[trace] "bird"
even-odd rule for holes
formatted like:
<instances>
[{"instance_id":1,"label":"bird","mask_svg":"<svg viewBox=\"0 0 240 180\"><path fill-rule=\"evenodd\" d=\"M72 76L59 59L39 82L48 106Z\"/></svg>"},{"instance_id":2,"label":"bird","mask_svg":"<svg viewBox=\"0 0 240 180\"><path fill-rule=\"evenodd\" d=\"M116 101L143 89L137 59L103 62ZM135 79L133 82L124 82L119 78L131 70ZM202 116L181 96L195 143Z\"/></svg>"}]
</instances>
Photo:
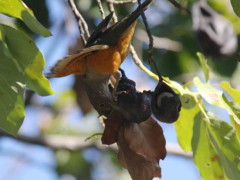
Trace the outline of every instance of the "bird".
<instances>
[{"instance_id":1,"label":"bird","mask_svg":"<svg viewBox=\"0 0 240 180\"><path fill-rule=\"evenodd\" d=\"M116 92L116 98L118 110L120 111L128 122L131 122L140 123L148 119L151 115L151 98L150 93L145 92L147 91L142 92L138 92L136 88L136 83L132 80L127 77L123 69L119 68L121 69L119 69L122 75L120 80L117 85Z\"/></svg>"},{"instance_id":2,"label":"bird","mask_svg":"<svg viewBox=\"0 0 240 180\"><path fill-rule=\"evenodd\" d=\"M181 102L178 94L177 94L165 83L161 80L160 80L157 85L153 93L152 94L152 98L151 105L152 111L157 120L167 123L171 123L176 122L180 114L181 106Z\"/></svg>"},{"instance_id":3,"label":"bird","mask_svg":"<svg viewBox=\"0 0 240 180\"><path fill-rule=\"evenodd\" d=\"M207 4L207 2L203 1L199 1L194 4L192 10L192 14L193 28L196 33L199 44L203 52L206 56L214 57L215 59L219 59L219 57L224 57L233 55L236 51L238 46L238 41L237 36L231 23L221 15L218 13Z\"/></svg>"},{"instance_id":4,"label":"bird","mask_svg":"<svg viewBox=\"0 0 240 180\"><path fill-rule=\"evenodd\" d=\"M61 77L66 76L71 74L80 75L89 98L91 103L100 115L107 116L110 114L113 108L114 101L108 86L110 76L116 72L128 54L131 41L135 28L137 21L137 19L141 14L151 4L152 0L145 0L142 4L137 7L133 12L126 17L109 27L108 25L112 18L113 14L111 13L97 26L95 30L91 35L83 49L58 61L55 66L53 66L48 75L50 77Z\"/></svg>"}]
</instances>

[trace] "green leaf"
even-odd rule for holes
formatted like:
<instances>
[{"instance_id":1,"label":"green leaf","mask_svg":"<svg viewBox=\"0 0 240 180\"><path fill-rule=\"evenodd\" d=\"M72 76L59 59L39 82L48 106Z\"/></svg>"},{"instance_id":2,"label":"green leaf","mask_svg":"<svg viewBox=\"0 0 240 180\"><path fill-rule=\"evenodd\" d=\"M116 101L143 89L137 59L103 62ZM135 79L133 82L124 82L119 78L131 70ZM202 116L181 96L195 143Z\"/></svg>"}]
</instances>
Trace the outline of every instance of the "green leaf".
<instances>
[{"instance_id":1,"label":"green leaf","mask_svg":"<svg viewBox=\"0 0 240 180\"><path fill-rule=\"evenodd\" d=\"M32 40L22 32L8 26L0 24L0 65L0 106L1 110L0 117L0 127L11 134L16 135L23 121L24 117L24 90L26 86L32 89L41 95L48 95L53 92L51 88L48 80L43 76L42 71L44 67L44 60L41 54Z\"/></svg>"},{"instance_id":2,"label":"green leaf","mask_svg":"<svg viewBox=\"0 0 240 180\"><path fill-rule=\"evenodd\" d=\"M220 158L221 163L224 170L229 179L234 180L240 179L240 156L239 152L240 144L237 138L235 130L227 123L223 121L213 120L211 120L211 125L209 125L209 129L210 139Z\"/></svg>"},{"instance_id":3,"label":"green leaf","mask_svg":"<svg viewBox=\"0 0 240 180\"><path fill-rule=\"evenodd\" d=\"M209 5L222 15L232 23L237 34L239 34L240 32L240 28L239 24L240 22L240 18L237 16L236 15L232 10L229 5L230 5L230 1L227 1L227 2L223 0L208 0ZM239 5L234 3L235 4L231 3L236 7L233 8L239 8ZM235 2L239 2L239 0L235 0Z\"/></svg>"},{"instance_id":4,"label":"green leaf","mask_svg":"<svg viewBox=\"0 0 240 180\"><path fill-rule=\"evenodd\" d=\"M1 111L0 116L0 127L10 133L14 135L16 135L18 131L18 130L22 123L24 118L24 103L23 96L25 84L25 79L24 74L20 71L15 63L12 59L12 58L7 49L1 40L0 41L0 65L1 63L0 70L0 107Z\"/></svg>"},{"instance_id":5,"label":"green leaf","mask_svg":"<svg viewBox=\"0 0 240 180\"><path fill-rule=\"evenodd\" d=\"M218 90L212 86L208 83L205 83L201 82L199 78L195 77L193 80L194 83L198 90L200 94L209 104L217 106L225 109L229 114L233 116L234 120L239 124L240 124L240 120L237 115L236 115L234 111L228 103L229 103L223 94L223 92L219 90Z\"/></svg>"},{"instance_id":6,"label":"green leaf","mask_svg":"<svg viewBox=\"0 0 240 180\"><path fill-rule=\"evenodd\" d=\"M206 81L210 80L209 79L209 68L207 64L207 60L202 53L198 52L197 51L197 55L199 60L205 76Z\"/></svg>"},{"instance_id":7,"label":"green leaf","mask_svg":"<svg viewBox=\"0 0 240 180\"><path fill-rule=\"evenodd\" d=\"M240 108L240 91L235 89L231 87L230 83L225 81L223 81L220 83L220 87L228 93L236 103Z\"/></svg>"},{"instance_id":8,"label":"green leaf","mask_svg":"<svg viewBox=\"0 0 240 180\"><path fill-rule=\"evenodd\" d=\"M49 95L53 93L52 89L51 89L49 81L46 79L42 73L43 69L45 65L45 62L41 53L36 46L33 40L24 34L24 33L13 28L5 25L0 25L0 30L2 33L2 39L3 41L6 45L11 55L12 55L21 71L26 77L26 83L29 88L35 91L39 94L44 96Z\"/></svg>"},{"instance_id":9,"label":"green leaf","mask_svg":"<svg viewBox=\"0 0 240 180\"><path fill-rule=\"evenodd\" d=\"M181 106L180 116L178 120L174 124L176 130L178 141L181 146L183 150L188 151L192 151L191 142L193 134L193 129L194 119L195 117L200 111L199 107L196 104L192 96L185 94L181 96L180 96L182 107Z\"/></svg>"},{"instance_id":10,"label":"green leaf","mask_svg":"<svg viewBox=\"0 0 240 180\"><path fill-rule=\"evenodd\" d=\"M15 17L22 20L32 31L36 33L46 37L51 35L51 34L48 29L47 29L39 23L33 14L33 12L20 0L0 0L0 12L9 16Z\"/></svg>"},{"instance_id":11,"label":"green leaf","mask_svg":"<svg viewBox=\"0 0 240 180\"><path fill-rule=\"evenodd\" d=\"M199 170L202 178L204 180L227 180L227 178L226 178L219 159L218 154L210 142L209 139L208 129L207 128L206 121L203 121L203 120L200 113L198 113L195 117L194 126L193 131L194 129L194 133L192 141L193 159Z\"/></svg>"},{"instance_id":12,"label":"green leaf","mask_svg":"<svg viewBox=\"0 0 240 180\"><path fill-rule=\"evenodd\" d=\"M232 116L230 116L230 119L232 123L234 128L235 128L236 132L239 142L240 142L240 125L235 122Z\"/></svg>"},{"instance_id":13,"label":"green leaf","mask_svg":"<svg viewBox=\"0 0 240 180\"><path fill-rule=\"evenodd\" d=\"M237 104L239 109L240 107L240 91L235 89L231 87L230 83L225 81L223 81L220 83L220 87L229 94L234 101L233 102ZM235 122L233 117L231 115L230 117L231 121L236 131L237 135L240 141L240 124L239 124ZM232 108L239 118L240 117L240 113L238 108L238 111L236 108L236 111L232 105Z\"/></svg>"},{"instance_id":14,"label":"green leaf","mask_svg":"<svg viewBox=\"0 0 240 180\"><path fill-rule=\"evenodd\" d=\"M233 9L236 14L236 15L240 17L240 1L238 0L231 0L231 2Z\"/></svg>"}]
</instances>

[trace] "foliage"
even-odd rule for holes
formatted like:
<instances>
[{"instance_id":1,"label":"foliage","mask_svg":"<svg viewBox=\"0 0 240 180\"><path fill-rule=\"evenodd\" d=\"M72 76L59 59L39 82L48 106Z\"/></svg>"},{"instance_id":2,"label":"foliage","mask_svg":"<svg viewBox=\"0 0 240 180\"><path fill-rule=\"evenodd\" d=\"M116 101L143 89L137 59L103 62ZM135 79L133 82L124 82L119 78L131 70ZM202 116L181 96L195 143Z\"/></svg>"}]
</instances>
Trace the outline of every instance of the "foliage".
<instances>
[{"instance_id":1,"label":"foliage","mask_svg":"<svg viewBox=\"0 0 240 180\"><path fill-rule=\"evenodd\" d=\"M233 89L228 82L222 82L218 85L212 86L209 82L203 83L198 77L194 77L193 82L198 91L199 92L190 92L189 88L180 89L176 87L179 91L181 95L182 105L182 111L179 119L175 124L179 142L182 147L185 151L193 151L193 157L195 162L198 167L202 177L204 180L219 179L239 179L239 165L240 161L238 151L240 145L238 137L240 121L236 111L231 104L237 101L230 102L224 95L222 90L217 89L215 86L219 86L220 87L233 98L238 99L240 91ZM232 119L233 127L223 120L219 119L214 115L206 110L205 106L208 102L208 105L221 107L227 111L229 115L229 119ZM209 69L202 54L198 53L199 58L205 74L206 80L208 80ZM239 106L235 107L239 110Z\"/></svg>"},{"instance_id":2,"label":"foliage","mask_svg":"<svg viewBox=\"0 0 240 180\"><path fill-rule=\"evenodd\" d=\"M240 159L239 155L240 143L240 91L232 87L230 82L222 80L216 83L212 79L214 71L219 75L231 77L237 70L237 61L231 58L221 61L204 57L202 53L197 53L198 49L197 43L192 32L190 18L177 11L170 14L165 18L164 23L156 25L152 29L157 36L165 36L177 40L182 43L183 49L177 53L161 51L155 51L154 56L159 58L157 62L161 73L172 78L187 73L197 72L200 66L203 71L205 80L201 80L195 73L191 80L188 76L187 84L182 85L177 82L165 78L166 83L173 88L180 96L182 107L179 119L174 125L176 130L179 143L185 151L192 151L194 161L199 170L203 180L235 180L240 179ZM1 58L0 75L0 105L2 113L0 115L0 127L10 133L16 135L21 125L24 118L24 91L26 87L31 89L44 96L52 93L48 80L41 74L44 67L44 60L41 53L36 46L33 40L23 32L15 28L0 23L0 54ZM0 2L0 13L20 19L34 32L44 36L49 36L50 32L41 25L35 18L31 10L19 0L6 0ZM78 153L69 155L69 160L63 167L59 162L57 167L60 174L69 173L73 174L78 178L82 174L70 167L79 166L79 168L83 166L89 171L90 165L86 163L82 156ZM239 18L228 9L224 0L209 0L209 4L228 19L234 26L237 33L240 34L239 22ZM138 161L143 161L139 154L135 153L128 147L123 148L128 143L126 139L120 139L120 144L122 156L119 162L124 163L135 158L135 164L128 163L132 171L136 170L135 167ZM228 114L227 120L222 118L210 111L217 107ZM239 16L240 5L238 0L230 0L235 13ZM190 1L180 0L182 4L190 8L194 1ZM90 177L89 172L83 176ZM131 131L129 131L127 136L131 136ZM154 172L159 170L155 166ZM145 139L150 143L152 143L149 139ZM151 149L155 155L155 149ZM131 152L135 156L130 156ZM159 139L163 135L159 135ZM74 162L70 161L74 158ZM137 147L138 150L142 148Z\"/></svg>"},{"instance_id":3,"label":"foliage","mask_svg":"<svg viewBox=\"0 0 240 180\"><path fill-rule=\"evenodd\" d=\"M21 125L24 118L24 89L27 87L35 91L39 94L45 96L53 93L53 92L47 79L43 76L42 72L45 65L43 57L41 53L36 46L33 40L30 38L23 32L12 27L0 23L0 43L1 48L0 52L1 56L0 86L2 87L0 93L0 104L2 112L0 116L1 122L1 128L14 135L16 135ZM17 1L0 1L0 12L13 17L19 18L24 21L31 30L44 36L49 36L50 32L41 25L35 18L30 10L21 1L15 0Z\"/></svg>"},{"instance_id":4,"label":"foliage","mask_svg":"<svg viewBox=\"0 0 240 180\"><path fill-rule=\"evenodd\" d=\"M232 5L233 9L236 14L236 15L240 16L239 9L240 11L240 2L236 0L231 0Z\"/></svg>"}]
</instances>

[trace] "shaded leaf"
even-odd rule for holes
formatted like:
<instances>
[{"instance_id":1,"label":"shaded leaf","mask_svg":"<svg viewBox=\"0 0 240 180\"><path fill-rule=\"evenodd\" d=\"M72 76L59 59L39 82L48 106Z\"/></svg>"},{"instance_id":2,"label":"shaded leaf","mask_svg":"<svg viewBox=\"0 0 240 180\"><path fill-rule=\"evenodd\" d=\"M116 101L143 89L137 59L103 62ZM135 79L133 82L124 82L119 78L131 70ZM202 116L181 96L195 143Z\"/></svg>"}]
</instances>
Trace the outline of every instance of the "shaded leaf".
<instances>
[{"instance_id":1,"label":"shaded leaf","mask_svg":"<svg viewBox=\"0 0 240 180\"><path fill-rule=\"evenodd\" d=\"M1 0L0 3L0 13L2 13L10 16L15 17L22 20L32 31L36 33L46 37L51 35L51 33L44 27L40 24L34 16L32 11L20 0Z\"/></svg>"},{"instance_id":2,"label":"shaded leaf","mask_svg":"<svg viewBox=\"0 0 240 180\"><path fill-rule=\"evenodd\" d=\"M23 96L25 85L25 78L12 59L12 57L9 52L8 50L1 40L0 41L0 65L1 63L0 70L0 107L1 111L0 116L0 127L10 133L14 135L17 135L17 133L23 121L24 117L24 103Z\"/></svg>"},{"instance_id":3,"label":"shaded leaf","mask_svg":"<svg viewBox=\"0 0 240 180\"><path fill-rule=\"evenodd\" d=\"M138 124L136 123L129 123L124 125L123 130L125 141L131 150L142 156L147 160L151 162L157 162L161 159L164 159L166 155L166 149L165 147L166 143L161 126L153 119L150 117L149 119L143 122Z\"/></svg>"},{"instance_id":4,"label":"shaded leaf","mask_svg":"<svg viewBox=\"0 0 240 180\"><path fill-rule=\"evenodd\" d=\"M236 15L240 17L240 1L238 0L231 0L231 2L233 9L236 14Z\"/></svg>"},{"instance_id":5,"label":"shaded leaf","mask_svg":"<svg viewBox=\"0 0 240 180\"><path fill-rule=\"evenodd\" d=\"M209 125L209 129L210 139L220 158L221 163L224 170L229 179L233 180L234 179L240 179L240 156L239 152L240 144L237 138L235 130L227 123L223 121L215 120L211 120L211 125Z\"/></svg>"},{"instance_id":6,"label":"shaded leaf","mask_svg":"<svg viewBox=\"0 0 240 180\"><path fill-rule=\"evenodd\" d=\"M174 124L177 134L178 141L182 148L186 151L192 151L191 142L193 134L193 130L194 118L200 111L199 107L196 104L194 100L190 95L185 94L181 96L180 97L182 105L182 106L179 119Z\"/></svg>"},{"instance_id":7,"label":"shaded leaf","mask_svg":"<svg viewBox=\"0 0 240 180\"><path fill-rule=\"evenodd\" d=\"M193 158L195 163L197 166L200 172L202 179L207 180L227 180L224 173L222 168L221 165L218 153L216 151L209 140L209 136L206 123L207 122L203 121L200 113L199 113L195 116L194 125L194 133L192 141Z\"/></svg>"},{"instance_id":8,"label":"shaded leaf","mask_svg":"<svg viewBox=\"0 0 240 180\"><path fill-rule=\"evenodd\" d=\"M18 66L20 71L26 76L26 83L29 88L35 91L39 94L44 96L49 95L53 93L52 89L51 89L49 81L46 79L42 73L43 69L45 65L45 62L41 53L36 46L33 40L26 35L24 33L13 28L5 25L0 25L0 30L2 33L2 39L3 41L6 45L8 49Z\"/></svg>"},{"instance_id":9,"label":"shaded leaf","mask_svg":"<svg viewBox=\"0 0 240 180\"><path fill-rule=\"evenodd\" d=\"M233 110L228 104L228 102L224 95L222 91L216 89L208 83L205 83L201 82L199 78L195 77L193 81L198 90L200 94L209 104L213 105L226 109L229 114L233 116L234 120L239 124L240 124L240 121L238 117Z\"/></svg>"},{"instance_id":10,"label":"shaded leaf","mask_svg":"<svg viewBox=\"0 0 240 180\"><path fill-rule=\"evenodd\" d=\"M42 72L44 65L44 60L41 54L32 40L23 33L8 26L0 25L0 41L1 45L0 50L0 59L1 63L0 70L0 104L1 109L0 118L1 122L0 127L10 133L16 135L23 121L24 117L24 101L23 96L24 90L26 86L32 89L37 92L41 95L48 95L52 93L52 89L51 88L48 80L43 76Z\"/></svg>"},{"instance_id":11,"label":"shaded leaf","mask_svg":"<svg viewBox=\"0 0 240 180\"><path fill-rule=\"evenodd\" d=\"M230 119L232 123L234 128L235 128L237 136L240 142L240 125L235 122L232 116L230 116Z\"/></svg>"},{"instance_id":12,"label":"shaded leaf","mask_svg":"<svg viewBox=\"0 0 240 180\"><path fill-rule=\"evenodd\" d=\"M152 180L153 177L161 177L161 170L157 162L152 162L148 161L142 156L136 153L130 149L125 141L123 131L123 129L122 128L119 134L118 142L119 152L118 157L121 164L126 168L127 168L133 180Z\"/></svg>"},{"instance_id":13,"label":"shaded leaf","mask_svg":"<svg viewBox=\"0 0 240 180\"><path fill-rule=\"evenodd\" d=\"M207 64L207 60L202 53L198 52L197 51L197 55L201 65L203 71L205 76L206 81L210 80L209 79L209 68Z\"/></svg>"},{"instance_id":14,"label":"shaded leaf","mask_svg":"<svg viewBox=\"0 0 240 180\"><path fill-rule=\"evenodd\" d=\"M116 110L112 112L107 119L104 120L105 127L101 140L103 144L105 144L109 145L114 143L117 142L118 138L119 131L122 125L125 118L124 117L120 111Z\"/></svg>"}]
</instances>

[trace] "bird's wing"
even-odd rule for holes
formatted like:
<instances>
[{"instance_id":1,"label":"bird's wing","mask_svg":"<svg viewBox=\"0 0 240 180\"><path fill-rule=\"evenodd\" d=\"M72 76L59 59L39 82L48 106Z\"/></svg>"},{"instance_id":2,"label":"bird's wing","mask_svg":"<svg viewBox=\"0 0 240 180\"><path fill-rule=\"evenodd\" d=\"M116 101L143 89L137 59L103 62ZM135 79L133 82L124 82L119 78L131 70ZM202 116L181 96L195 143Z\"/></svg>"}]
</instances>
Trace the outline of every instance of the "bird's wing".
<instances>
[{"instance_id":1,"label":"bird's wing","mask_svg":"<svg viewBox=\"0 0 240 180\"><path fill-rule=\"evenodd\" d=\"M50 77L61 77L66 76L72 74L76 74L80 75L85 73L86 71L87 65L85 59L88 56L96 52L97 51L105 49L107 49L110 47L107 45L96 45L86 48L83 49L75 53L76 54L69 55L58 61L54 67L53 66L50 72L47 76Z\"/></svg>"}]
</instances>

